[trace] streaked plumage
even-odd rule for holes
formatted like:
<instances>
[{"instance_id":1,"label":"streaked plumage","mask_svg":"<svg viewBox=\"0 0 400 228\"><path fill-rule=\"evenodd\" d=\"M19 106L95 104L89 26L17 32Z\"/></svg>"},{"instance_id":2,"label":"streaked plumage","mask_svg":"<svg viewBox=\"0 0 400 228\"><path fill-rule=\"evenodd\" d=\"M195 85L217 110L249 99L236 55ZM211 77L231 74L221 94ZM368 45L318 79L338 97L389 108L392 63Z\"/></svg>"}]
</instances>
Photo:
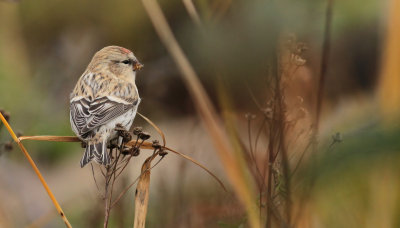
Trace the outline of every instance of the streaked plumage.
<instances>
[{"instance_id":1,"label":"streaked plumage","mask_svg":"<svg viewBox=\"0 0 400 228\"><path fill-rule=\"evenodd\" d=\"M109 165L111 161L110 157L107 151L107 143L116 136L116 131L114 131L116 124L120 124L128 130L131 126L140 102L140 99L135 82L136 73L142 66L130 50L116 46L109 46L102 49L96 53L85 71L79 79L70 97L70 120L72 128L76 135L87 144L85 152L81 162L81 168L93 159L98 163L104 165Z\"/></svg>"}]
</instances>

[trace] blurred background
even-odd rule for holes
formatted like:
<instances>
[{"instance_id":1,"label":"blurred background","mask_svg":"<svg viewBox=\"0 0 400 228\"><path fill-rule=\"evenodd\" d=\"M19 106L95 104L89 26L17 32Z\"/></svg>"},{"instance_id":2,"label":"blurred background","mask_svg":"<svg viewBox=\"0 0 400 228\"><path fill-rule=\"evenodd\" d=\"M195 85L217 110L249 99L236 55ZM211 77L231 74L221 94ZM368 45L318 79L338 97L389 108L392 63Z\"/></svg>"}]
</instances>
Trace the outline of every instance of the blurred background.
<instances>
[{"instance_id":1,"label":"blurred background","mask_svg":"<svg viewBox=\"0 0 400 228\"><path fill-rule=\"evenodd\" d=\"M243 172L248 173L255 187L254 199L259 200L260 220L268 227L397 227L400 223L400 172L399 168L400 130L398 126L400 101L398 92L400 72L399 41L400 18L392 15L400 15L399 5L396 1L360 0L334 2L331 24L330 49L323 97L317 95L328 0L284 0L280 1L242 0L195 0L191 1L171 0L159 2L175 36L198 75L228 132L234 130L242 154L235 154L245 160L247 151L252 151L259 160L253 163L247 162ZM142 101L138 110L158 125L165 133L168 146L193 157L221 178L228 188L228 192L224 192L213 179L200 169L187 161L170 154L152 170L151 191L147 221L147 227L248 227L248 215L229 181L209 135L196 111L196 107L174 61L158 37L141 1L117 0L113 1L41 0L2 0L0 4L0 108L9 114L11 126L22 135L73 135L69 121L69 94L96 51L107 45L117 45L130 49L145 66L137 75L137 84ZM73 227L100 227L103 223L103 202L94 182L90 167L80 168L79 163L83 150L78 143L26 141L25 145L54 192ZM9 143L11 139L4 127L0 130L0 227L64 227L35 174L15 144ZM263 158L271 143L271 131L263 131L274 90L274 73L272 69L277 69L285 107L282 112L287 122L294 123L289 131L282 131L286 136L283 147L287 148L291 199L285 190L280 190L279 175L284 159L275 164L265 163ZM134 189L132 189L112 211L110 227L127 227L132 225L134 213ZM275 171L273 191L277 193L277 198L263 200L264 189L252 174L257 165ZM118 182L117 191L130 183L139 175L141 165L150 151L144 151L130 163L129 170ZM312 138L317 99L323 99L318 135L318 147L311 152ZM137 117L134 124L151 133L153 139L159 139L158 134L144 121ZM200 24L193 19L187 9L187 2L192 2L200 19ZM278 212L268 218L268 205L263 205L264 200L273 203ZM275 215L285 211L293 215L285 218ZM293 205L288 209L282 209L280 205ZM276 67L271 66L271 59L275 58Z\"/></svg>"}]
</instances>

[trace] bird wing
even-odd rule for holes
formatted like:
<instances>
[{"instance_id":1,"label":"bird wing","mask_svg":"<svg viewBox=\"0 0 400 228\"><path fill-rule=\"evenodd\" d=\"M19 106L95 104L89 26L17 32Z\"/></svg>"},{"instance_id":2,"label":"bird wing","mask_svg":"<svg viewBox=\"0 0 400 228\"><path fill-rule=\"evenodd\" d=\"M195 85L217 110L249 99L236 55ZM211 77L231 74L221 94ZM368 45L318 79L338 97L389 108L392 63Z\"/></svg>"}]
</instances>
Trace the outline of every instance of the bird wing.
<instances>
[{"instance_id":1,"label":"bird wing","mask_svg":"<svg viewBox=\"0 0 400 228\"><path fill-rule=\"evenodd\" d=\"M101 97L94 100L90 101L86 98L82 98L77 100L73 100L70 105L70 109L71 121L75 126L77 134L83 138L86 138L88 133L94 129L99 127L105 124L111 120L123 114L134 107L138 102L138 98L134 99L124 100L117 98L107 96L105 97Z\"/></svg>"}]
</instances>

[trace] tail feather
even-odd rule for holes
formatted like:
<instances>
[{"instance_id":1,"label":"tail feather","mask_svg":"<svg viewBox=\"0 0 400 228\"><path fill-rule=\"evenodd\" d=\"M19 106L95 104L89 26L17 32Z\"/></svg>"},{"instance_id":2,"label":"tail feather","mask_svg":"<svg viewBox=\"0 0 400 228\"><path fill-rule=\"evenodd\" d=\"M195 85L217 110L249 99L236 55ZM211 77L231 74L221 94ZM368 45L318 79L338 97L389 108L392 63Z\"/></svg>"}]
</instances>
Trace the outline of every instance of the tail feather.
<instances>
[{"instance_id":1,"label":"tail feather","mask_svg":"<svg viewBox=\"0 0 400 228\"><path fill-rule=\"evenodd\" d=\"M89 143L88 141L85 152L82 158L80 163L81 167L83 167L91 161L93 160L102 165L109 165L111 162L111 160L106 147L106 143L105 142L94 144Z\"/></svg>"}]
</instances>

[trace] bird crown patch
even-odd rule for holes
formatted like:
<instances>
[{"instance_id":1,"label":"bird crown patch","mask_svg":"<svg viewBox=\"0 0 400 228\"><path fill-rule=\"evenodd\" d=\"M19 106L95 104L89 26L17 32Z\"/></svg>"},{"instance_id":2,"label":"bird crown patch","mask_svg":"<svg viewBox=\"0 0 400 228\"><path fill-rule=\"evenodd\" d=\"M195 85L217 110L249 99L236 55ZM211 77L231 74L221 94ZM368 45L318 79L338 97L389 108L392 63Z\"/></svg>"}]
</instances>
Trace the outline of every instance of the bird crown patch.
<instances>
[{"instance_id":1,"label":"bird crown patch","mask_svg":"<svg viewBox=\"0 0 400 228\"><path fill-rule=\"evenodd\" d=\"M125 48L121 48L122 52L126 54L130 53L131 51Z\"/></svg>"}]
</instances>

